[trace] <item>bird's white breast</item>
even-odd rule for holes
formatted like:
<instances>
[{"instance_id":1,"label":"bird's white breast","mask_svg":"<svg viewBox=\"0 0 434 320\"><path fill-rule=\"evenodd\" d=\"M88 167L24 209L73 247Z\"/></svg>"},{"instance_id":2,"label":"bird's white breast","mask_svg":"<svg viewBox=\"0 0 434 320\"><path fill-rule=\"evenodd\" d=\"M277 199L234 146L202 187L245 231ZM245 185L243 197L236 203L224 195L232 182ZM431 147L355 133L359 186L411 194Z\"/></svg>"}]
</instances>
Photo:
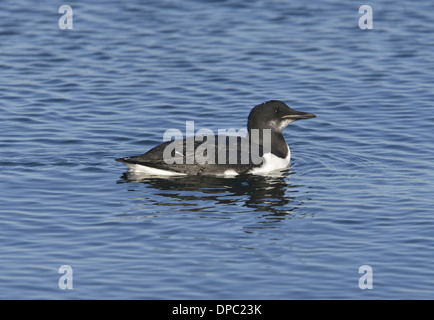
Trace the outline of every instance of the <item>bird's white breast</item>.
<instances>
[{"instance_id":1,"label":"bird's white breast","mask_svg":"<svg viewBox=\"0 0 434 320\"><path fill-rule=\"evenodd\" d=\"M149 175L164 176L184 175L186 174L174 172L150 167L142 165L136 164L127 164L127 166L130 172L133 172L137 174Z\"/></svg>"},{"instance_id":2,"label":"bird's white breast","mask_svg":"<svg viewBox=\"0 0 434 320\"><path fill-rule=\"evenodd\" d=\"M263 162L262 166L255 168L250 171L250 173L255 174L260 174L283 169L289 166L290 162L290 159L291 155L289 145L288 147L288 154L286 158L280 158L271 153L267 153L263 155Z\"/></svg>"}]
</instances>

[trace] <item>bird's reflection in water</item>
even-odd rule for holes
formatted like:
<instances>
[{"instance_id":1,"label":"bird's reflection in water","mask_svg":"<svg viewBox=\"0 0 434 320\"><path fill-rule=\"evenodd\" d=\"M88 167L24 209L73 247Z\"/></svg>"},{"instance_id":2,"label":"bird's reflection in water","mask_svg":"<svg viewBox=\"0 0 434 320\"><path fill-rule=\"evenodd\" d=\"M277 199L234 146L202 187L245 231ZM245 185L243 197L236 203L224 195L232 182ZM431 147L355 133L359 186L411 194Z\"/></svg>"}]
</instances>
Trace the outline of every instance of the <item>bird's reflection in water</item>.
<instances>
[{"instance_id":1,"label":"bird's reflection in water","mask_svg":"<svg viewBox=\"0 0 434 320\"><path fill-rule=\"evenodd\" d=\"M154 195L159 197L158 205L163 205L171 206L175 212L174 201L181 208L188 207L188 211L195 212L203 211L203 207L199 204L206 201L208 209L210 201L218 212L224 206L236 204L249 209L243 211L261 212L262 223L271 223L296 216L296 209L302 205L303 201L297 198L298 186L290 185L290 168L274 176L247 175L232 177L196 176L144 177L128 172L124 173L118 183L143 183L146 188L151 188L157 191ZM223 211L237 213L235 208L230 208ZM167 197L167 203L163 199ZM182 209L178 211L186 211Z\"/></svg>"}]
</instances>

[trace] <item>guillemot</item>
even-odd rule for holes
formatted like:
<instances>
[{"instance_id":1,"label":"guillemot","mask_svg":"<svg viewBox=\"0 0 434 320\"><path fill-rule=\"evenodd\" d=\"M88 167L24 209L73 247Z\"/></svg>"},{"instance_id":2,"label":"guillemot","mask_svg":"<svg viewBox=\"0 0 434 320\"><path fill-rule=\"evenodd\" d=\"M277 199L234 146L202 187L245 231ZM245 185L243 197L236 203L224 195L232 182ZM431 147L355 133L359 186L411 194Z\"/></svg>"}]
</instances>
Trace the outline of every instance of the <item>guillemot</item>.
<instances>
[{"instance_id":1,"label":"guillemot","mask_svg":"<svg viewBox=\"0 0 434 320\"><path fill-rule=\"evenodd\" d=\"M247 137L232 137L219 135L215 137L210 136L199 139L192 137L165 142L151 149L143 155L116 159L116 161L125 163L131 172L147 175L228 175L251 174L264 174L289 167L291 153L282 133L285 127L296 120L314 118L315 114L297 111L287 106L283 101L271 100L253 107L248 117L247 132ZM201 151L208 157L206 163L193 157ZM252 150L256 150L261 161L256 161ZM174 145L178 148L173 148L167 152L168 148ZM171 161L167 161L168 154L172 156ZM226 160L222 164L221 158ZM228 164L227 158L231 158ZM224 150L222 155L222 146Z\"/></svg>"}]
</instances>

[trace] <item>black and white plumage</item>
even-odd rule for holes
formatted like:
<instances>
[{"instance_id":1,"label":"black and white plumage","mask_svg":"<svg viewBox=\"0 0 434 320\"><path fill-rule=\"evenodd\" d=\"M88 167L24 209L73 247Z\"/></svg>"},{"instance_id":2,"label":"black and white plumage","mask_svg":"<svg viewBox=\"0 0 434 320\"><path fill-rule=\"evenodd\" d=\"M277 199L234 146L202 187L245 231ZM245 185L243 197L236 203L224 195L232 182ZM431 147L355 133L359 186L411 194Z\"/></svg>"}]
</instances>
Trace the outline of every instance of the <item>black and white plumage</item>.
<instances>
[{"instance_id":1,"label":"black and white plumage","mask_svg":"<svg viewBox=\"0 0 434 320\"><path fill-rule=\"evenodd\" d=\"M139 156L116 159L116 161L125 163L131 172L148 175L226 175L251 174L266 174L273 171L286 168L290 162L290 149L282 134L285 127L296 120L314 118L315 114L293 110L281 101L271 100L254 107L249 114L247 128L248 133L246 137L233 137L220 135L200 137L191 137L162 143ZM168 162L168 153L171 157Z\"/></svg>"}]
</instances>

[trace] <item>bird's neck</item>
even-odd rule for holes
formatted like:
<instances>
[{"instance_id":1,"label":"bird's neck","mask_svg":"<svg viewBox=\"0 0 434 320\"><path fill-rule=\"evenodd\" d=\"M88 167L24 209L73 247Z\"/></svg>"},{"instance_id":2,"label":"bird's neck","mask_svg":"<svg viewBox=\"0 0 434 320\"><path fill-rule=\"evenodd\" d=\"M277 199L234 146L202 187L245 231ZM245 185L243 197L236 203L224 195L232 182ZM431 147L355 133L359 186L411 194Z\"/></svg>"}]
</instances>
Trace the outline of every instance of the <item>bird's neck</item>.
<instances>
[{"instance_id":1,"label":"bird's neck","mask_svg":"<svg viewBox=\"0 0 434 320\"><path fill-rule=\"evenodd\" d=\"M273 154L281 158L286 158L288 155L288 147L286 142L281 132L276 132L271 130L267 133L264 134L264 130L258 129L252 132L252 130L248 130L249 135L249 139L250 143L255 143L259 145L264 149L264 154L268 149ZM269 135L270 139L267 138L267 135ZM263 145L270 143L270 145Z\"/></svg>"}]
</instances>

